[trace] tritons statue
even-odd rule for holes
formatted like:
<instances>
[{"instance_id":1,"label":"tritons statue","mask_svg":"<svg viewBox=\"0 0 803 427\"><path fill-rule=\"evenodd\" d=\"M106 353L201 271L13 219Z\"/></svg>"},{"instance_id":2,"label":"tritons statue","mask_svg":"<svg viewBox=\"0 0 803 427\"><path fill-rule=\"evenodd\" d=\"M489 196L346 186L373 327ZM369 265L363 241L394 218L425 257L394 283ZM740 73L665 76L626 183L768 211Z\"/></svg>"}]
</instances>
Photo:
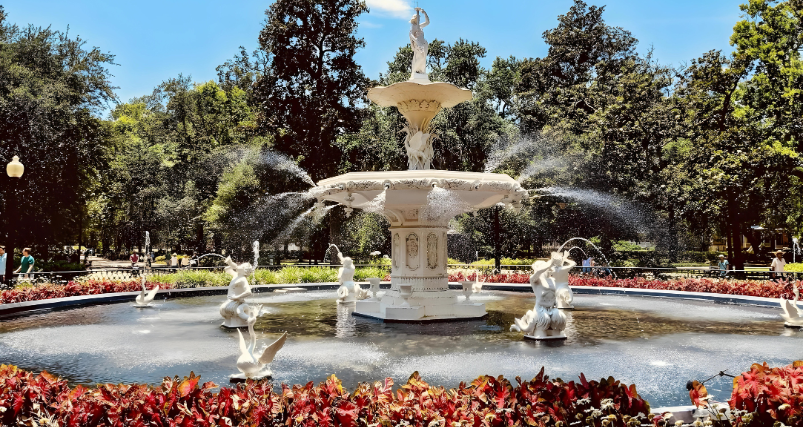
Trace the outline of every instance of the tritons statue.
<instances>
[{"instance_id":1,"label":"tritons statue","mask_svg":"<svg viewBox=\"0 0 803 427\"><path fill-rule=\"evenodd\" d=\"M254 270L250 263L236 264L228 257L225 261L228 265L224 271L233 277L228 287L227 299L220 307L220 313L224 320L222 326L229 328L234 328L247 327L250 311L249 306L244 299L253 295L247 278ZM262 313L256 313L251 315L257 317Z\"/></svg>"},{"instance_id":2,"label":"tritons statue","mask_svg":"<svg viewBox=\"0 0 803 427\"><path fill-rule=\"evenodd\" d=\"M354 282L354 275L356 270L353 261L350 257L346 257L338 250L338 258L343 266L338 271L338 281L340 285L337 292L338 294L338 303L342 304L355 303L356 301L368 298L369 294L368 290L361 289L359 285Z\"/></svg>"},{"instance_id":3,"label":"tritons statue","mask_svg":"<svg viewBox=\"0 0 803 427\"><path fill-rule=\"evenodd\" d=\"M558 289L552 275L558 266L564 266L564 254L555 251L549 261L536 261L532 266L534 273L530 278L530 283L536 298L534 309L528 311L523 317L514 319L514 324L510 326L511 331L525 332L525 338L539 340L565 339L566 337L563 331L566 325L566 317L557 306L557 299Z\"/></svg>"}]
</instances>

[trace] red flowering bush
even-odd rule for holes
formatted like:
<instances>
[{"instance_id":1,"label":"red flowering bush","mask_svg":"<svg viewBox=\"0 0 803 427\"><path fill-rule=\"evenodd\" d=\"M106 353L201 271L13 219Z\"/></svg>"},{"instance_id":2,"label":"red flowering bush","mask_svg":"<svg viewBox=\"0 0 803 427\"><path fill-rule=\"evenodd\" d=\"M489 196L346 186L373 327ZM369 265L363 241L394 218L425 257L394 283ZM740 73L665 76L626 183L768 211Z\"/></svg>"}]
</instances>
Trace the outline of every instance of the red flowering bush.
<instances>
[{"instance_id":1,"label":"red flowering bush","mask_svg":"<svg viewBox=\"0 0 803 427\"><path fill-rule=\"evenodd\" d=\"M748 372L743 373L734 379L734 386L731 398L728 402L731 408L747 412L739 415L734 425L766 425L770 426L780 422L788 426L803 427L803 361L797 361L785 367L770 368L767 364L753 364Z\"/></svg>"},{"instance_id":2,"label":"red flowering bush","mask_svg":"<svg viewBox=\"0 0 803 427\"><path fill-rule=\"evenodd\" d=\"M710 397L705 387L697 381L693 381L690 397L695 406L708 408L710 413L718 418L718 424L736 426L776 426L803 427L803 361L796 361L785 367L770 368L767 364L753 364L748 371L734 378L732 395L728 402L731 409L729 417L725 418L709 401Z\"/></svg>"},{"instance_id":3,"label":"red flowering bush","mask_svg":"<svg viewBox=\"0 0 803 427\"><path fill-rule=\"evenodd\" d=\"M132 292L141 290L141 282L136 280L124 282L100 281L91 280L83 283L70 282L66 285L55 285L49 284L41 285L25 288L18 288L3 290L0 294L0 304L14 303L66 297L121 292ZM162 283L146 282L146 288L151 289L157 285L162 289L171 289L174 285L167 283Z\"/></svg>"},{"instance_id":4,"label":"red flowering bush","mask_svg":"<svg viewBox=\"0 0 803 427\"><path fill-rule=\"evenodd\" d=\"M663 290L713 293L773 298L778 298L782 296L786 298L793 298L793 282L748 281L701 279L650 280L641 278L622 279L570 276L570 286L590 286Z\"/></svg>"},{"instance_id":5,"label":"red flowering bush","mask_svg":"<svg viewBox=\"0 0 803 427\"><path fill-rule=\"evenodd\" d=\"M214 393L215 384L209 382L199 385L199 378L192 373L183 380L166 378L159 386L102 384L93 389L77 386L71 389L65 381L44 372L38 375L7 365L0 365L0 425L120 426L238 426L364 426L368 425L459 426L567 426L581 420L582 425L620 427L639 425L649 411L649 405L637 394L634 386L626 386L611 378L588 382L581 374L580 383L551 380L542 372L532 380L523 382L517 377L515 386L503 378L484 376L451 390L430 386L415 372L406 383L394 392L392 379L372 384L360 384L352 394L345 390L334 375L316 387L311 383L296 386L281 385L281 390L274 391L271 383L249 381L234 388L225 387Z\"/></svg>"}]
</instances>

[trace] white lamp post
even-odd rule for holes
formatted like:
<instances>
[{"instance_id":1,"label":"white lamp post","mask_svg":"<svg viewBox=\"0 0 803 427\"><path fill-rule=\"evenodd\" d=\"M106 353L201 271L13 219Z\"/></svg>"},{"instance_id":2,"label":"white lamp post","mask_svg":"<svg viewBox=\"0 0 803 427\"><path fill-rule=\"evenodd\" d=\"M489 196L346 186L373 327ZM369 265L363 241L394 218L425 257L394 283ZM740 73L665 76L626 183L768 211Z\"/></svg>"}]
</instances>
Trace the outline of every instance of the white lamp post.
<instances>
[{"instance_id":1,"label":"white lamp post","mask_svg":"<svg viewBox=\"0 0 803 427\"><path fill-rule=\"evenodd\" d=\"M14 223L8 227L9 231L8 234L9 240L8 245L9 253L6 260L6 275L13 278L14 264L14 252L15 250L12 236ZM24 172L24 165L19 162L19 156L14 156L12 161L7 166L7 173L10 178L20 178ZM9 222L16 220L16 204L15 195L16 185L14 185L8 193L8 203L7 210L9 213Z\"/></svg>"},{"instance_id":2,"label":"white lamp post","mask_svg":"<svg viewBox=\"0 0 803 427\"><path fill-rule=\"evenodd\" d=\"M24 171L24 165L19 162L19 156L14 156L12 161L7 165L7 173L9 177L15 178L19 178L23 175Z\"/></svg>"}]
</instances>

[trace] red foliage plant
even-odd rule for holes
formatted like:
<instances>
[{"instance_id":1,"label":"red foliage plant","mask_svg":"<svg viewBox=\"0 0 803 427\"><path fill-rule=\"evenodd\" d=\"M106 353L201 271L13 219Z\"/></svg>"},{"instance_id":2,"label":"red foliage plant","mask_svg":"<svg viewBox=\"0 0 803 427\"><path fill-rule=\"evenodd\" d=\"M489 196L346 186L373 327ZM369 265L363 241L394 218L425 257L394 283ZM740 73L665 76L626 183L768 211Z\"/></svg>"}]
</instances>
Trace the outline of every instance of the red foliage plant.
<instances>
[{"instance_id":1,"label":"red foliage plant","mask_svg":"<svg viewBox=\"0 0 803 427\"><path fill-rule=\"evenodd\" d=\"M728 402L733 409L747 412L742 415L735 419L734 425L775 425L779 422L792 427L803 427L803 361L796 361L787 366L771 368L766 364L753 364L749 370L734 378L732 395Z\"/></svg>"},{"instance_id":2,"label":"red foliage plant","mask_svg":"<svg viewBox=\"0 0 803 427\"><path fill-rule=\"evenodd\" d=\"M461 383L456 390L430 386L415 372L407 382L394 392L392 379L372 384L360 384L353 393L348 393L334 375L316 387L312 384L290 386L283 384L278 391L267 381L249 381L234 388L223 387L216 393L211 390L218 386L209 382L199 385L199 377L192 373L183 380L166 378L159 386L102 384L93 389L77 386L71 389L65 381L45 372L36 375L9 365L0 365L0 425L33 425L96 426L218 426L228 425L267 426L363 426L368 425L457 426L567 426L580 420L589 426L624 427L638 425L645 420L650 406L636 392L635 386L626 386L611 378L588 382L581 374L580 382L551 380L541 371L533 380L522 382L519 377L515 386L502 377L481 376L469 384Z\"/></svg>"},{"instance_id":3,"label":"red foliage plant","mask_svg":"<svg viewBox=\"0 0 803 427\"><path fill-rule=\"evenodd\" d=\"M783 297L789 299L793 298L793 282L748 281L703 279L688 279L652 280L641 278L619 279L570 276L570 286L577 286L629 288L697 292L776 298ZM522 273L508 273L510 274L479 275L479 280L483 282L496 283L511 283L522 284L529 283L529 275ZM449 280L453 282L468 280L477 280L478 274L474 273L466 275L462 272L457 272L449 275ZM798 286L803 287L803 283L798 282Z\"/></svg>"},{"instance_id":4,"label":"red foliage plant","mask_svg":"<svg viewBox=\"0 0 803 427\"><path fill-rule=\"evenodd\" d=\"M46 299L99 294L121 292L132 292L141 290L141 282L136 280L123 282L101 281L90 280L84 283L70 282L66 285L56 285L48 284L25 288L18 288L3 290L0 294L0 304L16 303L20 302L42 300ZM151 289L157 285L162 289L171 289L173 285L166 283L160 283L146 282L146 288Z\"/></svg>"}]
</instances>

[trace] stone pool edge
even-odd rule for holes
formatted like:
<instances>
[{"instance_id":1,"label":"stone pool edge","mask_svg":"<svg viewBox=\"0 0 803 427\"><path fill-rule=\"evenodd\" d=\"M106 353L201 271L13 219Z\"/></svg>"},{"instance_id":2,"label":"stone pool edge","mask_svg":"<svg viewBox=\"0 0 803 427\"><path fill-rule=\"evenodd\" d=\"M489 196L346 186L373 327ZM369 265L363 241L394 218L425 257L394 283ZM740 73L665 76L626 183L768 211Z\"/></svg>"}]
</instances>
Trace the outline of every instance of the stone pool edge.
<instances>
[{"instance_id":1,"label":"stone pool edge","mask_svg":"<svg viewBox=\"0 0 803 427\"><path fill-rule=\"evenodd\" d=\"M762 306L767 307L780 307L779 299L725 294L628 288L579 286L572 286L573 293L584 295L594 294L607 295L618 295L702 300L725 304ZM0 316L26 313L32 311L124 302L128 301L133 302L139 291L131 292L110 293L57 298L6 304L0 304ZM157 298L175 298L214 295L224 295L228 292L225 286L159 290ZM254 295L291 287L300 287L309 290L335 290L340 286L335 282L318 283L257 285L251 287ZM527 284L499 283L485 283L483 287L488 290L520 292L531 292L531 286ZM460 283L450 282L450 289L461 289ZM390 282L382 282L380 286L384 289L390 289Z\"/></svg>"}]
</instances>

